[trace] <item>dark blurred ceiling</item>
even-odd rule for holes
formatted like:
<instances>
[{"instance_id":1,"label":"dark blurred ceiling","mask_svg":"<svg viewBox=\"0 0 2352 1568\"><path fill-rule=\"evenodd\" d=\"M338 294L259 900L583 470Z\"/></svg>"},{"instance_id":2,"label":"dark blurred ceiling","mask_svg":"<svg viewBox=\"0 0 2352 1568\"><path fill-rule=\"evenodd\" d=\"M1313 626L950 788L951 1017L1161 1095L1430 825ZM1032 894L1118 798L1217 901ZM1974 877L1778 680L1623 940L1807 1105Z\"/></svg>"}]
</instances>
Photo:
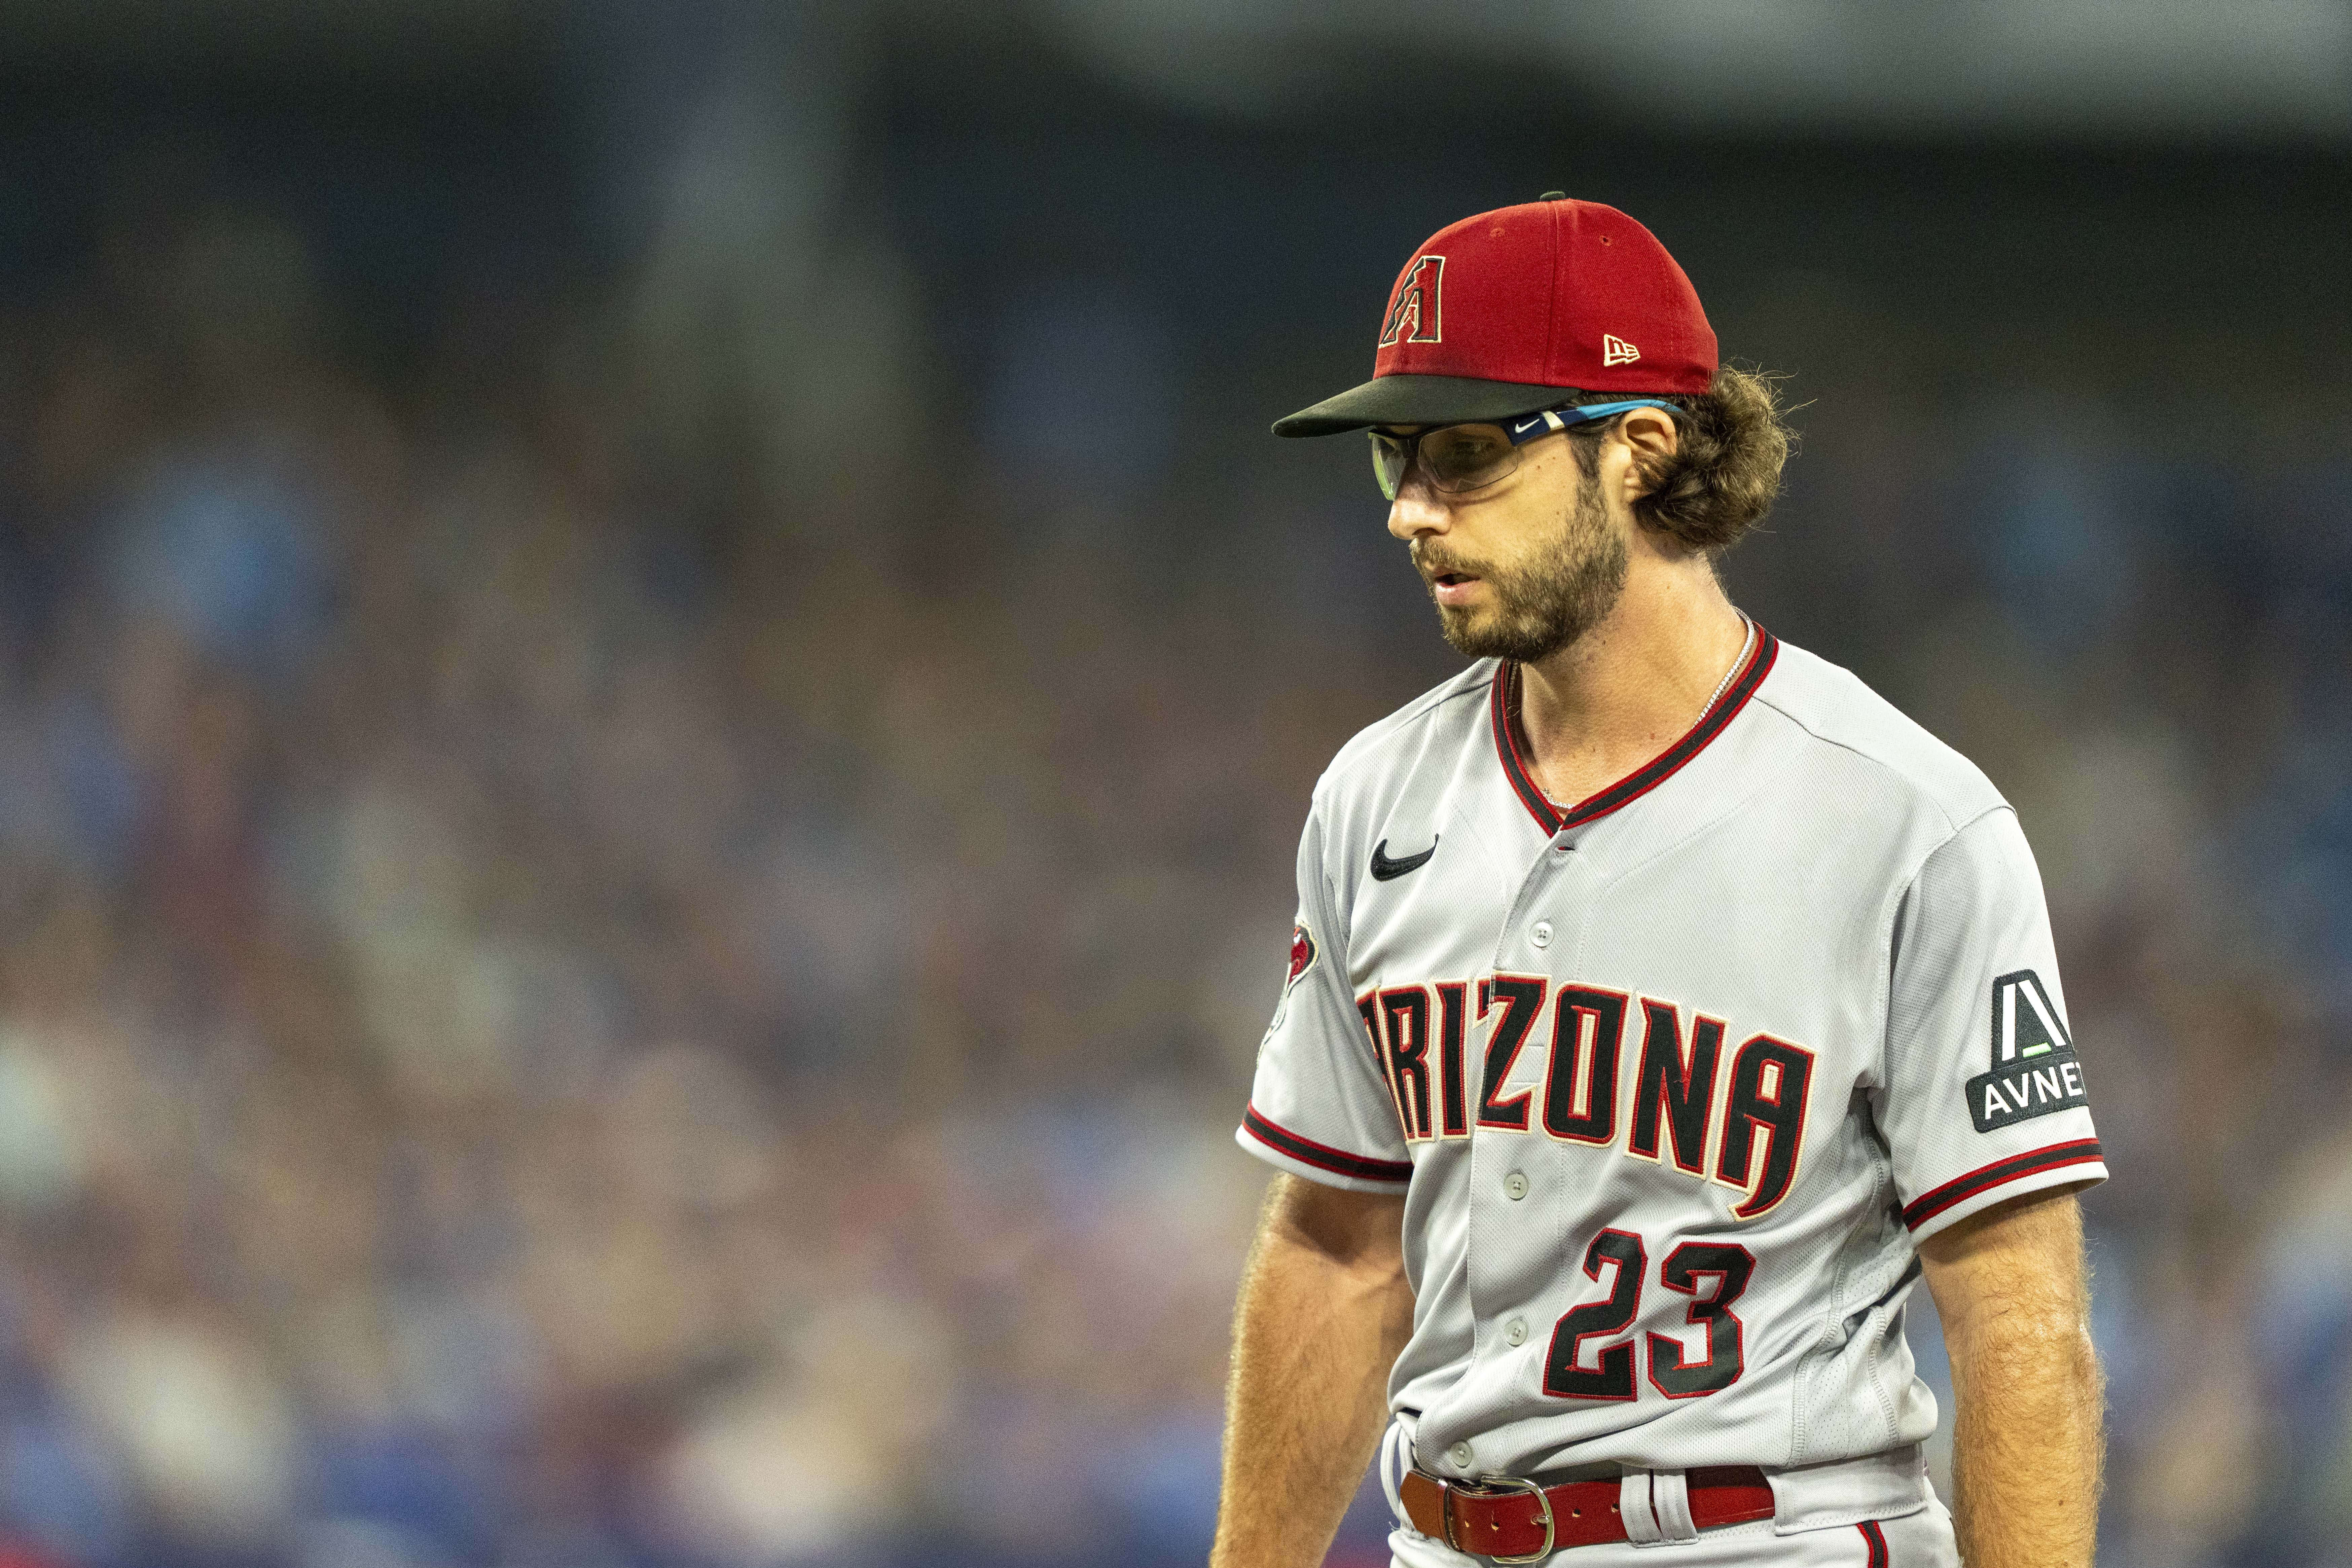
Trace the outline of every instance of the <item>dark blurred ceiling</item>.
<instances>
[{"instance_id":1,"label":"dark blurred ceiling","mask_svg":"<svg viewBox=\"0 0 2352 1568\"><path fill-rule=\"evenodd\" d=\"M0 74L11 79L97 68L273 69L392 75L477 70L528 58L552 34L761 27L782 14L853 30L871 23L950 36L1003 27L1047 38L1104 76L1198 110L1277 121L1324 111L1399 75L1422 86L1492 71L1535 76L1612 121L1674 133L1732 130L1781 133L2004 135L2142 142L2352 142L2352 10L2338 0L1942 0L1934 5L1864 5L1842 0L1581 0L1574 5L1462 0L1440 7L1395 0L1012 0L987 6L950 0L0 0ZM1362 75L1365 59L1393 61L1399 71Z\"/></svg>"},{"instance_id":2,"label":"dark blurred ceiling","mask_svg":"<svg viewBox=\"0 0 2352 1568\"><path fill-rule=\"evenodd\" d=\"M1208 353L1269 359L1268 338L1355 366L1361 315L1412 241L1460 214L1560 188L1625 206L1656 228L1694 274L1734 350L1773 358L1780 333L1814 348L1836 333L1895 367L2039 365L2038 374L2173 382L2331 381L2352 344L2344 215L2352 197L2351 7L2289 0L2214 6L2050 0L1874 8L1811 4L1563 6L1062 0L978 6L928 0L773 5L727 0L0 0L0 274L68 273L122 214L170 199L267 206L302 226L332 284L373 295L371 317L397 320L457 273L520 280L628 267L646 251L677 171L763 100L795 119L781 156L836 162L810 200L887 226L924 279L945 337L1031 276L1115 271L1151 291Z\"/></svg>"},{"instance_id":3,"label":"dark blurred ceiling","mask_svg":"<svg viewBox=\"0 0 2352 1568\"><path fill-rule=\"evenodd\" d=\"M50 74L125 69L335 71L340 73L404 75L421 69L473 69L499 63L559 17L560 7L544 0L0 0L0 73L17 80Z\"/></svg>"}]
</instances>

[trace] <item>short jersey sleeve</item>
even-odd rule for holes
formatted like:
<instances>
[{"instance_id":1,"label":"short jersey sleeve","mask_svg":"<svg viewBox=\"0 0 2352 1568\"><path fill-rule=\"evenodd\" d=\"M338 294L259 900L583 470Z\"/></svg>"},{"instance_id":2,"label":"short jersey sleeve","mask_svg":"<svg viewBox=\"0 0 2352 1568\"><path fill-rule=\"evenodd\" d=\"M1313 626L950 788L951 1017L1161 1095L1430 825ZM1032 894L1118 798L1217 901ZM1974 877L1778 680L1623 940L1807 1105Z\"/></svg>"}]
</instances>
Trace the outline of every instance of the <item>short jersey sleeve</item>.
<instances>
[{"instance_id":1,"label":"short jersey sleeve","mask_svg":"<svg viewBox=\"0 0 2352 1568\"><path fill-rule=\"evenodd\" d=\"M1321 1184L1364 1191L1401 1191L1412 1173L1410 1157L1367 1030L1350 995L1346 930L1332 913L1318 803L1302 836L1297 860L1298 909L1282 994L1260 1047L1251 1099L1236 1138L1244 1149L1280 1168Z\"/></svg>"},{"instance_id":2,"label":"short jersey sleeve","mask_svg":"<svg viewBox=\"0 0 2352 1568\"><path fill-rule=\"evenodd\" d=\"M1972 820L1926 860L1896 915L1885 1079L1875 1110L1887 1142L1904 1219L1918 1239L1992 1205L2036 1190L2088 1184L2106 1175L2063 999L2040 875L2013 812L2002 806Z\"/></svg>"}]
</instances>

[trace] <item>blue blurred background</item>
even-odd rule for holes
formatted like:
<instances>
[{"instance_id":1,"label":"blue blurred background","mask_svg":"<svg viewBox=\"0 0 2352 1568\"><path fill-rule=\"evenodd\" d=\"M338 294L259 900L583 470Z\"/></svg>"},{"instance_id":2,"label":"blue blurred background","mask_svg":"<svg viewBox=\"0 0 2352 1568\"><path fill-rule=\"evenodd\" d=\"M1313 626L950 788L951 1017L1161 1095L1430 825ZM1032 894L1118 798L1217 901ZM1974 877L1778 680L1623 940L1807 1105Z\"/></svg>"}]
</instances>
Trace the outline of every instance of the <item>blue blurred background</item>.
<instances>
[{"instance_id":1,"label":"blue blurred background","mask_svg":"<svg viewBox=\"0 0 2352 1568\"><path fill-rule=\"evenodd\" d=\"M1732 357L1790 373L1806 443L1772 528L1729 559L1736 597L1779 634L1849 666L1982 764L2017 805L2047 877L2071 1008L2116 1179L2088 1197L2115 1437L2103 1563L2140 1568L2352 1564L2352 12L2336 3L1635 4L1252 6L1225 1L255 0L0 5L0 1568L1181 1564L1205 1550L1230 1293L1265 1172L1229 1142L1286 953L1292 850L1312 779L1342 739L1453 669L1354 442L1276 443L1266 423L1366 374L1383 291L1412 244L1453 217L1559 188L1631 210L1685 262ZM1333 1561L1384 1563L1376 1510L1359 1508Z\"/></svg>"}]
</instances>

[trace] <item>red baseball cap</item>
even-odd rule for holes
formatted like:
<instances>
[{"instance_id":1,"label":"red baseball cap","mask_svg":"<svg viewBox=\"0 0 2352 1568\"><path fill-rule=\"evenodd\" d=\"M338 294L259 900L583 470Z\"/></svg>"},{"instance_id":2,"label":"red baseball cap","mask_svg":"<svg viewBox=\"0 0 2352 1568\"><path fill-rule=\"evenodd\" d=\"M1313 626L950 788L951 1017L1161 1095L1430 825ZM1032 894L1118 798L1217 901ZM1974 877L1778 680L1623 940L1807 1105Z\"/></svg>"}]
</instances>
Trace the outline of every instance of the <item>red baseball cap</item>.
<instances>
[{"instance_id":1,"label":"red baseball cap","mask_svg":"<svg viewBox=\"0 0 2352 1568\"><path fill-rule=\"evenodd\" d=\"M1614 208L1553 195L1537 202L1496 209L1450 224L1423 244L1400 274L1384 313L1372 380L1275 423L1277 437L1323 436L1380 425L1425 425L1502 419L1591 399L1584 394L1695 395L1706 392L1717 367L1717 342L1687 277L1650 231Z\"/></svg>"}]
</instances>

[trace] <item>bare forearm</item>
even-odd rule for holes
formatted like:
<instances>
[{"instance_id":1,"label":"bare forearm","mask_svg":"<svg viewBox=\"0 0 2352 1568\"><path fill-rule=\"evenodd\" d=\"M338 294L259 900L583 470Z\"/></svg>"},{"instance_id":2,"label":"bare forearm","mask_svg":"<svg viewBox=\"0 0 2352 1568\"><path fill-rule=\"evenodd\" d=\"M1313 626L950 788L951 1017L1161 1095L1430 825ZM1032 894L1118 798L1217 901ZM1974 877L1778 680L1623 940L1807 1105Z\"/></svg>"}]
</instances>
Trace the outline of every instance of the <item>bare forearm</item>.
<instances>
[{"instance_id":1,"label":"bare forearm","mask_svg":"<svg viewBox=\"0 0 2352 1568\"><path fill-rule=\"evenodd\" d=\"M1923 1257L1943 1322L1954 1378L1956 1526L1969 1568L2088 1568L2093 1562L2103 1455L2102 1380L2088 1330L2090 1291L2075 1200L2062 1194L2034 1195L1966 1221L1923 1247Z\"/></svg>"},{"instance_id":2,"label":"bare forearm","mask_svg":"<svg viewBox=\"0 0 2352 1568\"><path fill-rule=\"evenodd\" d=\"M1238 1306L1225 1433L1223 1489L1212 1568L1311 1568L1321 1562L1385 1425L1385 1378L1411 1327L1411 1292L1393 1252L1338 1258L1287 1226L1271 1224L1261 1233L1244 1277Z\"/></svg>"},{"instance_id":3,"label":"bare forearm","mask_svg":"<svg viewBox=\"0 0 2352 1568\"><path fill-rule=\"evenodd\" d=\"M2087 1568L2093 1563L2103 1448L2100 1375L2089 1337L2078 1321L2020 1315L1976 1325L1952 1350L1957 1403L1954 1458L1957 1529L1969 1568Z\"/></svg>"}]
</instances>

